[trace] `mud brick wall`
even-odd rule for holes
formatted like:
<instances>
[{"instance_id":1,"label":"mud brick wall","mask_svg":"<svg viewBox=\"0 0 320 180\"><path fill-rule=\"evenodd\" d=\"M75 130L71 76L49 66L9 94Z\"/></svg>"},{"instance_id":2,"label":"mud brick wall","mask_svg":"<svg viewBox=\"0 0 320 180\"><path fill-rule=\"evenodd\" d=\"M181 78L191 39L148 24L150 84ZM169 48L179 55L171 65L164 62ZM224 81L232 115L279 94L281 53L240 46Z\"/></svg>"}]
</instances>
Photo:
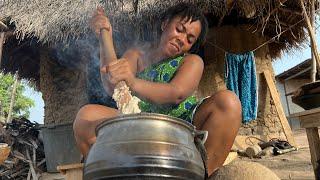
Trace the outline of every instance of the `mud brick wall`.
<instances>
[{"instance_id":1,"label":"mud brick wall","mask_svg":"<svg viewBox=\"0 0 320 180\"><path fill-rule=\"evenodd\" d=\"M254 34L248 31L248 27L244 26L239 27L225 26L227 27L222 27L211 29L210 30L205 48L204 56L205 66L205 71L198 90L197 95L199 98L211 95L215 92L226 89L226 86L224 80L224 71L225 53L222 49L232 53L242 53L253 50L267 40L258 34ZM271 137L285 137L282 128L278 115L266 83L262 73L267 70L273 73L270 55L269 56L268 45L266 45L254 52L257 72L258 90L258 116L256 120L254 120L247 124L243 124L239 131L238 135L256 135L265 136L267 139Z\"/></svg>"}]
</instances>

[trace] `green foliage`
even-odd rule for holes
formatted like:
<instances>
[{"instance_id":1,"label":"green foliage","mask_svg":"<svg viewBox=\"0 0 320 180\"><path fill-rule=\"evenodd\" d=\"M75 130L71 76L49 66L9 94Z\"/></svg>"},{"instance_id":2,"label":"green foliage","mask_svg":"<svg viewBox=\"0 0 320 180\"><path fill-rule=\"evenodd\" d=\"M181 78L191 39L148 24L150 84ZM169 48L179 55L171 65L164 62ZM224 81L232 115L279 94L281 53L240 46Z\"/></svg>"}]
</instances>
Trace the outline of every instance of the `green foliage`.
<instances>
[{"instance_id":1,"label":"green foliage","mask_svg":"<svg viewBox=\"0 0 320 180\"><path fill-rule=\"evenodd\" d=\"M11 93L13 88L13 86L15 79L13 75L11 74L6 74L0 73L0 106L1 110L0 111L0 115L1 119L3 119L7 117L9 109L11 97ZM15 102L13 108L12 114L12 118L18 117L22 117L29 118L30 112L30 108L34 106L34 101L28 97L24 96L23 94L25 90L25 86L27 86L20 82L19 83L16 90Z\"/></svg>"}]
</instances>

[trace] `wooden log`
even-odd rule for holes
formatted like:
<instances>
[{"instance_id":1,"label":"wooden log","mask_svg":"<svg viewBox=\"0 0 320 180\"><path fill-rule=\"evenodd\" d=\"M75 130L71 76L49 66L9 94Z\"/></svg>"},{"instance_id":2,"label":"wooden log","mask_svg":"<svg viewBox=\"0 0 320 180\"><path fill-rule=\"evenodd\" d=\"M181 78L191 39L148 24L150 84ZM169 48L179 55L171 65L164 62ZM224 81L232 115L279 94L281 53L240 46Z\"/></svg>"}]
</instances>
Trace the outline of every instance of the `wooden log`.
<instances>
[{"instance_id":1,"label":"wooden log","mask_svg":"<svg viewBox=\"0 0 320 180\"><path fill-rule=\"evenodd\" d=\"M292 145L295 146L296 146L296 144L293 136L292 131L290 127L287 119L283 110L278 92L277 93L277 89L272 77L271 73L268 71L264 71L264 76L266 80L268 88L269 88L271 96L274 102L281 124L288 142Z\"/></svg>"}]
</instances>

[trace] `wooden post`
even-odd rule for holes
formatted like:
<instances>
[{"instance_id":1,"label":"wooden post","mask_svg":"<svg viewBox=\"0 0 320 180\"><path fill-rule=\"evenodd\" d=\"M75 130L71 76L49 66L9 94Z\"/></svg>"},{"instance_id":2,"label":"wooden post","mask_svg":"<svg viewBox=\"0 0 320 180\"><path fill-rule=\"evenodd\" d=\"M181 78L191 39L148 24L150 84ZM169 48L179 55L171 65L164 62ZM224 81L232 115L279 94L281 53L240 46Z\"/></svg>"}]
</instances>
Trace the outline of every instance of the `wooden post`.
<instances>
[{"instance_id":1,"label":"wooden post","mask_svg":"<svg viewBox=\"0 0 320 180\"><path fill-rule=\"evenodd\" d=\"M267 85L269 89L271 94L271 98L273 99L281 124L288 142L292 145L295 146L296 146L296 144L293 136L292 131L290 127L287 119L283 110L278 92L277 93L277 89L272 77L271 73L268 71L264 71L263 73L267 83Z\"/></svg>"},{"instance_id":2,"label":"wooden post","mask_svg":"<svg viewBox=\"0 0 320 180\"><path fill-rule=\"evenodd\" d=\"M313 166L315 176L318 177L319 175L317 171L317 170L319 167L318 159L319 161L320 159L320 151L319 153L320 146L319 142L320 142L318 130L318 127L313 127L315 128L306 128L306 132L308 140L310 151L311 158L311 162Z\"/></svg>"},{"instance_id":3,"label":"wooden post","mask_svg":"<svg viewBox=\"0 0 320 180\"><path fill-rule=\"evenodd\" d=\"M320 57L318 53L316 40L314 32L309 18L304 5L304 0L300 0L300 3L303 13L308 28L307 29L309 33L311 41L312 42L311 45L312 50L313 54L314 55L318 66L318 70L320 70Z\"/></svg>"},{"instance_id":4,"label":"wooden post","mask_svg":"<svg viewBox=\"0 0 320 180\"><path fill-rule=\"evenodd\" d=\"M298 117L302 128L306 128L306 133L307 135L310 152L311 157L311 161L316 179L320 177L319 171L320 153L319 148L320 150L320 141L318 129L320 126L320 108L313 108L315 109L307 110L302 112L296 113L291 116L296 117Z\"/></svg>"},{"instance_id":5,"label":"wooden post","mask_svg":"<svg viewBox=\"0 0 320 180\"><path fill-rule=\"evenodd\" d=\"M316 64L316 60L314 55L313 54L313 50L311 47L312 62L312 67L310 77L311 75L311 82L315 82L316 80L316 75L317 71L316 66L317 66ZM316 34L314 27L315 27L315 4L314 0L311 0L310 17L311 24L312 28L312 31ZM312 43L312 41L310 38L311 45ZM310 46L312 47L313 45Z\"/></svg>"}]
</instances>

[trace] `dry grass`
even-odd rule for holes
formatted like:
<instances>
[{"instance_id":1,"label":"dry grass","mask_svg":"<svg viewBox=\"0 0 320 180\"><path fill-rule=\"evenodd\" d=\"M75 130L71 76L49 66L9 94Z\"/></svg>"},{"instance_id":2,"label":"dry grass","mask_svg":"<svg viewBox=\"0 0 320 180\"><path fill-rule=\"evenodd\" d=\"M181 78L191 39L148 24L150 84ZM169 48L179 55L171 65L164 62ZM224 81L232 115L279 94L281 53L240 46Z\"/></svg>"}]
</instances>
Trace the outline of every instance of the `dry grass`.
<instances>
[{"instance_id":1,"label":"dry grass","mask_svg":"<svg viewBox=\"0 0 320 180\"><path fill-rule=\"evenodd\" d=\"M163 10L179 2L191 2L195 4L208 14L212 14L212 21L218 21L223 17L231 16L231 18L236 19L240 18L239 23L252 24L251 32L260 32L261 35L270 38L275 36L300 20L302 16L291 14L287 12L278 11L278 8L284 8L290 11L301 12L298 1L286 1L283 5L277 0L270 1L268 0L239 0L233 5L233 9L237 11L236 15L230 13L227 8L224 0L172 0L168 1L156 0L66 0L62 1L52 0L0 0L0 18L13 28L18 38L21 39L32 37L36 37L41 43L63 42L67 42L72 39L84 38L90 31L88 25L88 21L95 9L99 5L105 7L107 13L112 23L115 32L116 46L121 47L120 42L126 42L138 40L152 40L157 37L158 25L156 22ZM292 28L288 31L275 38L270 44L270 53L272 57L276 57L280 55L281 50L290 50L301 46L306 40L305 24L302 22Z\"/></svg>"}]
</instances>

